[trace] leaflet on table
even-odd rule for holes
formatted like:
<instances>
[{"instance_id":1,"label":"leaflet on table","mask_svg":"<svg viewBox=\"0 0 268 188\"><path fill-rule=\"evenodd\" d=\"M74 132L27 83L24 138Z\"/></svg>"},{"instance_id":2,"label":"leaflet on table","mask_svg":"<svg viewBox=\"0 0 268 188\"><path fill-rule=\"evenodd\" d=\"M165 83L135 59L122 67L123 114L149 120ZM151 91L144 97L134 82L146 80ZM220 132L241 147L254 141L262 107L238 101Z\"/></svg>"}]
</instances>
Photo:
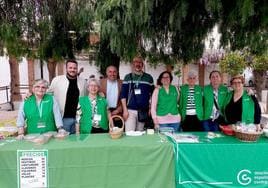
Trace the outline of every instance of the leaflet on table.
<instances>
[{"instance_id":1,"label":"leaflet on table","mask_svg":"<svg viewBox=\"0 0 268 188\"><path fill-rule=\"evenodd\" d=\"M199 141L199 137L195 135L191 134L185 134L179 133L173 134L169 133L165 133L165 135L166 135L175 141L175 142L180 143L197 143L201 142Z\"/></svg>"}]
</instances>

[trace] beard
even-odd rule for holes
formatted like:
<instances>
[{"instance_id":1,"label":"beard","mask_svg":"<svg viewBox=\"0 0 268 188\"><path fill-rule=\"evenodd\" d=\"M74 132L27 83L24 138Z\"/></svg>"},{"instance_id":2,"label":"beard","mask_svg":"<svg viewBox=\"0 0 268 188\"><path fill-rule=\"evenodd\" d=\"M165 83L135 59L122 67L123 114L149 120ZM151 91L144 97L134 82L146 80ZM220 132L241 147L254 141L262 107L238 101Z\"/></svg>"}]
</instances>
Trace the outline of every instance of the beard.
<instances>
[{"instance_id":1,"label":"beard","mask_svg":"<svg viewBox=\"0 0 268 188\"><path fill-rule=\"evenodd\" d=\"M68 73L67 72L67 77L71 79L76 79L77 78L77 74L74 76L73 76Z\"/></svg>"}]
</instances>

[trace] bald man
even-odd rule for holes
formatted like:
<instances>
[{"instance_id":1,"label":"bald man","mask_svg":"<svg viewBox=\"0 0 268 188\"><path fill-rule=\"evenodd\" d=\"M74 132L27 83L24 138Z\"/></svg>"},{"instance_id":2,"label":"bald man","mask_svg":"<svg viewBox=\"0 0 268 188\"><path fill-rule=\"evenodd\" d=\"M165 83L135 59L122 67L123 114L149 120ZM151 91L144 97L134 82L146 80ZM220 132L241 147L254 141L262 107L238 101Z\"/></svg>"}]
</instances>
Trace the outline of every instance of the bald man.
<instances>
[{"instance_id":1,"label":"bald man","mask_svg":"<svg viewBox=\"0 0 268 188\"><path fill-rule=\"evenodd\" d=\"M122 80L118 79L118 71L116 67L112 65L106 68L106 78L104 78L100 80L100 92L102 92L106 98L108 103L108 107L111 113L111 115L122 115L122 107L121 103L120 96L122 85Z\"/></svg>"}]
</instances>

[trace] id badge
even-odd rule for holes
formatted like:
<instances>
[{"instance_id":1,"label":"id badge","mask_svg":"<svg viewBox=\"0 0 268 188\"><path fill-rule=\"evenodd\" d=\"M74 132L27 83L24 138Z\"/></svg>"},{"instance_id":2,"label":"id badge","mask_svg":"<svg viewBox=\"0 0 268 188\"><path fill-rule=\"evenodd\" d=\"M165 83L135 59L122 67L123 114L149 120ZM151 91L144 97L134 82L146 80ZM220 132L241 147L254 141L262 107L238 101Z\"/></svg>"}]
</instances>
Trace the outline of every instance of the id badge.
<instances>
[{"instance_id":1,"label":"id badge","mask_svg":"<svg viewBox=\"0 0 268 188\"><path fill-rule=\"evenodd\" d=\"M136 89L134 90L135 94L136 95L142 94L141 93L141 89Z\"/></svg>"},{"instance_id":2,"label":"id badge","mask_svg":"<svg viewBox=\"0 0 268 188\"><path fill-rule=\"evenodd\" d=\"M41 121L40 120L37 124L37 128L45 128L46 127L46 123Z\"/></svg>"},{"instance_id":3,"label":"id badge","mask_svg":"<svg viewBox=\"0 0 268 188\"><path fill-rule=\"evenodd\" d=\"M93 118L94 121L100 121L101 119L101 115L99 114L95 114Z\"/></svg>"}]
</instances>

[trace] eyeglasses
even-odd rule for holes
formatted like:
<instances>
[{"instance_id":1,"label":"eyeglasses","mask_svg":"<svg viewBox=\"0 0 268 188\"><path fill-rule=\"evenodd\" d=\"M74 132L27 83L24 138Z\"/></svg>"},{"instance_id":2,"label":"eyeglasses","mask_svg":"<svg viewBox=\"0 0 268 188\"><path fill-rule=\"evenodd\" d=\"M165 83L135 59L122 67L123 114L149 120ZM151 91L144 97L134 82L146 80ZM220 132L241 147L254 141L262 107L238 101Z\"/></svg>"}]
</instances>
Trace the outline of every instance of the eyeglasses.
<instances>
[{"instance_id":1,"label":"eyeglasses","mask_svg":"<svg viewBox=\"0 0 268 188\"><path fill-rule=\"evenodd\" d=\"M135 61L132 62L134 63L142 63L144 62L140 61L135 60Z\"/></svg>"},{"instance_id":2,"label":"eyeglasses","mask_svg":"<svg viewBox=\"0 0 268 188\"><path fill-rule=\"evenodd\" d=\"M232 82L232 84L242 84L242 82L240 81L236 82Z\"/></svg>"},{"instance_id":3,"label":"eyeglasses","mask_svg":"<svg viewBox=\"0 0 268 188\"><path fill-rule=\"evenodd\" d=\"M48 88L44 86L36 86L33 88L38 89L43 89L43 90Z\"/></svg>"},{"instance_id":4,"label":"eyeglasses","mask_svg":"<svg viewBox=\"0 0 268 188\"><path fill-rule=\"evenodd\" d=\"M98 87L100 86L96 85L90 84L89 87Z\"/></svg>"}]
</instances>

